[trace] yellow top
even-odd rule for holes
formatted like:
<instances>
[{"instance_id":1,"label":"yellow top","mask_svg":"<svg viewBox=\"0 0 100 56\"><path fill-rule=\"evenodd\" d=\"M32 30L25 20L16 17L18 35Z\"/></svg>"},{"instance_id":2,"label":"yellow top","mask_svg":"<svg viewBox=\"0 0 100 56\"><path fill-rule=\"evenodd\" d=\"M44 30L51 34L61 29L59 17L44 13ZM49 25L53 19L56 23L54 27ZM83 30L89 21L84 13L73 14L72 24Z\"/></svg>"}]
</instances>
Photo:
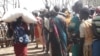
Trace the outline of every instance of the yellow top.
<instances>
[{"instance_id":1,"label":"yellow top","mask_svg":"<svg viewBox=\"0 0 100 56\"><path fill-rule=\"evenodd\" d=\"M67 16L65 20L67 25L68 26L71 20L71 16L69 12L70 11L65 11L66 16Z\"/></svg>"}]
</instances>

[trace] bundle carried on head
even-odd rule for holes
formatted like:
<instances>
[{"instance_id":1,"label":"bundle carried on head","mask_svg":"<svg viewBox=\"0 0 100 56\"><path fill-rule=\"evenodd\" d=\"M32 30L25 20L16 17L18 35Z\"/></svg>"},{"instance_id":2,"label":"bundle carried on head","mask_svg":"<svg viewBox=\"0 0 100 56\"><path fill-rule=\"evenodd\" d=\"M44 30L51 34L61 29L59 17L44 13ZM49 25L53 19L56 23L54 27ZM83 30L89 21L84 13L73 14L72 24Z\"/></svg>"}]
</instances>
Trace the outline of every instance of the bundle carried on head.
<instances>
[{"instance_id":1,"label":"bundle carried on head","mask_svg":"<svg viewBox=\"0 0 100 56\"><path fill-rule=\"evenodd\" d=\"M28 11L20 8L16 8L18 9L14 9L10 11L9 11L6 13L5 14L2 19L2 21L7 22L13 22L17 20L17 18L22 17L23 21L27 23L36 23L37 21L33 15L31 15L33 14Z\"/></svg>"}]
</instances>

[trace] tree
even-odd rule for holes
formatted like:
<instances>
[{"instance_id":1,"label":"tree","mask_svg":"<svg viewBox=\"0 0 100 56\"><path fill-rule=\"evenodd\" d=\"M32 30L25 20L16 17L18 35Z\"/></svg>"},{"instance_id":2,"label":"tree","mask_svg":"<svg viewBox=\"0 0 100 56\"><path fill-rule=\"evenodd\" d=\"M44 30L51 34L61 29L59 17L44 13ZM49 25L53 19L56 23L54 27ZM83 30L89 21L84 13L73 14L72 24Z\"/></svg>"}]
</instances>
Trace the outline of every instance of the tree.
<instances>
[{"instance_id":1,"label":"tree","mask_svg":"<svg viewBox=\"0 0 100 56\"><path fill-rule=\"evenodd\" d=\"M3 6L4 12L3 14L7 13L6 12L6 7L5 9L6 4L6 0L2 1L4 2L2 8Z\"/></svg>"},{"instance_id":2,"label":"tree","mask_svg":"<svg viewBox=\"0 0 100 56\"><path fill-rule=\"evenodd\" d=\"M20 1L18 0L18 8L20 8Z\"/></svg>"},{"instance_id":3,"label":"tree","mask_svg":"<svg viewBox=\"0 0 100 56\"><path fill-rule=\"evenodd\" d=\"M42 0L46 8L47 6L51 8L51 7L58 6L62 9L63 7L66 8L69 3L70 0Z\"/></svg>"},{"instance_id":4,"label":"tree","mask_svg":"<svg viewBox=\"0 0 100 56\"><path fill-rule=\"evenodd\" d=\"M10 4L13 8L20 8L20 0L0 0L0 7L4 9L3 10L2 14L4 15L6 12L6 10L7 12Z\"/></svg>"}]
</instances>

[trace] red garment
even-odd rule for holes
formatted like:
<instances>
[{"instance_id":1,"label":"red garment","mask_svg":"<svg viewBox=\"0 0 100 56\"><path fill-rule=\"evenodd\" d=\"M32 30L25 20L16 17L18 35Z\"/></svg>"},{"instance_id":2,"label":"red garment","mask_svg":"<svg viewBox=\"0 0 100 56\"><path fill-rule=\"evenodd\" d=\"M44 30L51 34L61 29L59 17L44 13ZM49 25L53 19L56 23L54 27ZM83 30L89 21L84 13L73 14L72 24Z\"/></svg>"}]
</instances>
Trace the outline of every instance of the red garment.
<instances>
[{"instance_id":1,"label":"red garment","mask_svg":"<svg viewBox=\"0 0 100 56\"><path fill-rule=\"evenodd\" d=\"M17 44L14 44L14 51L16 56L27 56L27 45L19 43L15 43Z\"/></svg>"},{"instance_id":2,"label":"red garment","mask_svg":"<svg viewBox=\"0 0 100 56\"><path fill-rule=\"evenodd\" d=\"M27 44L18 43L14 43L14 48L15 56L27 56ZM22 25L27 33L28 30L28 27L26 23L24 21Z\"/></svg>"},{"instance_id":3,"label":"red garment","mask_svg":"<svg viewBox=\"0 0 100 56\"><path fill-rule=\"evenodd\" d=\"M37 21L38 19L39 21L36 25L34 29L34 34L36 38L42 37L41 36L42 31L41 33L42 30L41 19L42 18L36 17Z\"/></svg>"},{"instance_id":4,"label":"red garment","mask_svg":"<svg viewBox=\"0 0 100 56\"><path fill-rule=\"evenodd\" d=\"M34 34L36 38L39 38L39 33L38 26L35 26L34 30Z\"/></svg>"}]
</instances>

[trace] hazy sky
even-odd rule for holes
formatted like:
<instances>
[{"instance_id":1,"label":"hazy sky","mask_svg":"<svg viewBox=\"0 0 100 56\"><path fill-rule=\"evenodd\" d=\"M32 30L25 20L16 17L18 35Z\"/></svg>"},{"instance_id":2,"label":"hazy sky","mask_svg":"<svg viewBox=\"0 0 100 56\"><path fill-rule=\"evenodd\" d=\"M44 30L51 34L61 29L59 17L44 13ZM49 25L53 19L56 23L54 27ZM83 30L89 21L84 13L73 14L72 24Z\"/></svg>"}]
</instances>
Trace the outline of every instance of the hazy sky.
<instances>
[{"instance_id":1,"label":"hazy sky","mask_svg":"<svg viewBox=\"0 0 100 56\"><path fill-rule=\"evenodd\" d=\"M26 8L30 11L34 10L38 10L42 8L44 8L44 4L43 4L42 0L20 0L21 7L25 7Z\"/></svg>"},{"instance_id":2,"label":"hazy sky","mask_svg":"<svg viewBox=\"0 0 100 56\"><path fill-rule=\"evenodd\" d=\"M27 8L29 11L38 10L45 7L44 6L43 0L19 0L20 2L21 9L22 8ZM73 3L77 1L78 0L70 0L69 5L70 3L69 9L70 7L70 5L71 7ZM8 10L13 9L13 7L10 3L8 6ZM0 1L4 1L2 0L0 0ZM8 0L11 1L13 0ZM50 0L53 1L55 0ZM61 2L61 3L62 3L63 2ZM61 0L60 0L60 1L61 1Z\"/></svg>"},{"instance_id":3,"label":"hazy sky","mask_svg":"<svg viewBox=\"0 0 100 56\"><path fill-rule=\"evenodd\" d=\"M19 0L20 2L21 9L22 8L27 8L27 10L31 11L35 10L39 10L45 7L44 6L43 0ZM70 6L67 7L69 8L70 10L73 3L74 5L74 2L78 1L76 0L70 0L70 4L69 2ZM8 6L8 10L14 9L13 8L13 7L10 3ZM3 8L1 6L0 8L0 14L4 13L3 12ZM0 2L2 1L4 0L0 0ZM13 0L8 0L11 1ZM50 0L53 1L55 0Z\"/></svg>"},{"instance_id":4,"label":"hazy sky","mask_svg":"<svg viewBox=\"0 0 100 56\"><path fill-rule=\"evenodd\" d=\"M40 10L38 9L44 8L43 0L20 0L21 7L26 7L29 11L36 10ZM70 0L70 5L72 6L73 3L77 1L78 0ZM54 0L50 0L52 1ZM70 9L70 6L69 7Z\"/></svg>"},{"instance_id":5,"label":"hazy sky","mask_svg":"<svg viewBox=\"0 0 100 56\"><path fill-rule=\"evenodd\" d=\"M38 9L44 8L44 4L43 4L42 0L19 0L20 2L21 9L22 8L27 8L27 10L31 11L36 10L40 10ZM0 7L0 17L2 15L4 11L2 7ZM14 9L12 8L14 7L10 4L8 4L8 10ZM4 3L3 2L3 0L0 0L0 2ZM11 1L13 0L8 0Z\"/></svg>"}]
</instances>

